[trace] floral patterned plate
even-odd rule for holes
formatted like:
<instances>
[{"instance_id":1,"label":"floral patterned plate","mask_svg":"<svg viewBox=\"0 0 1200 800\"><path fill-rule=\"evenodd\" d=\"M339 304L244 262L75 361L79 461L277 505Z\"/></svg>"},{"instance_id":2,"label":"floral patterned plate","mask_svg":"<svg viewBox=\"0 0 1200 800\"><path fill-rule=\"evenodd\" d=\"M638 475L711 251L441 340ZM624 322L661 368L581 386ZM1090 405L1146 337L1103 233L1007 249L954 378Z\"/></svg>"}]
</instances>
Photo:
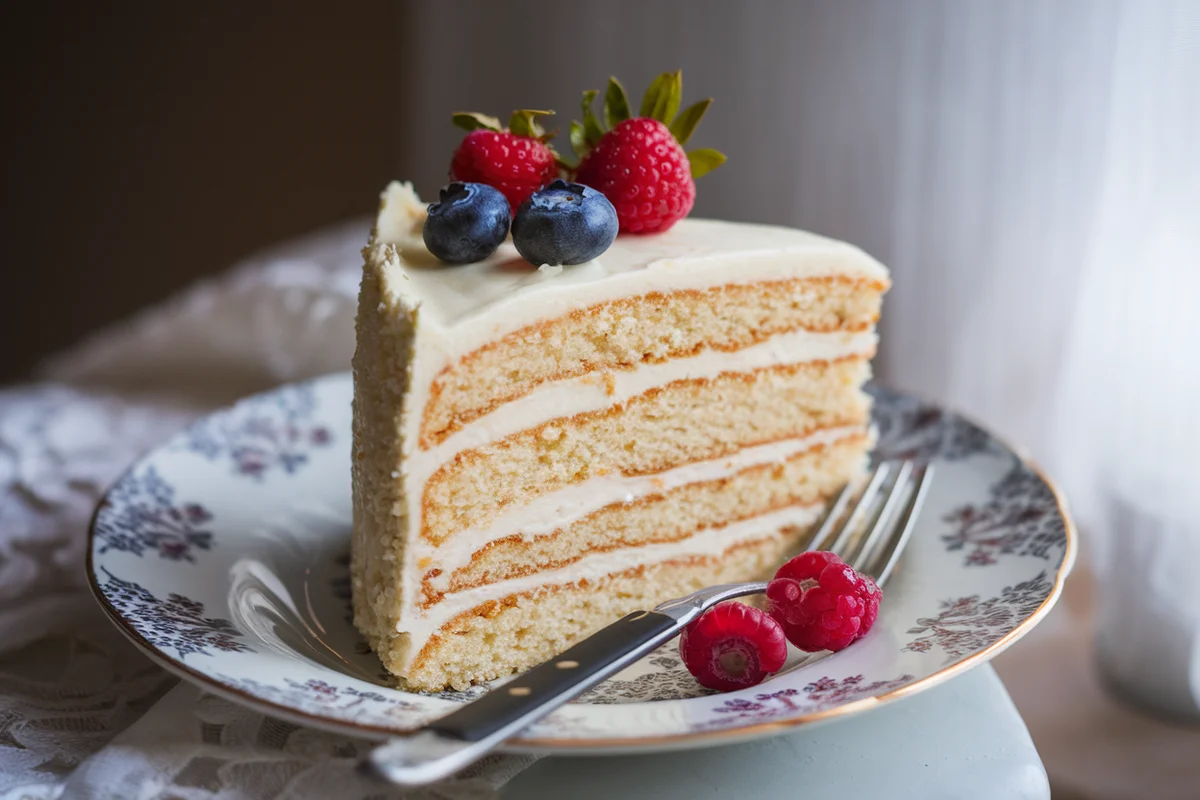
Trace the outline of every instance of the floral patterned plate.
<instances>
[{"instance_id":1,"label":"floral patterned plate","mask_svg":"<svg viewBox=\"0 0 1200 800\"><path fill-rule=\"evenodd\" d=\"M350 623L348 553L351 523L349 471L351 379L345 373L275 390L209 416L136 463L108 493L95 513L89 550L89 575L93 591L112 621L160 664L211 692L296 722L373 737L410 730L485 690L423 694L396 690ZM867 709L924 689L993 657L1031 629L1053 606L1074 558L1074 535L1061 498L1037 468L971 422L912 397L875 389L879 456L936 458L940 467L912 541L887 589L879 620L864 641L826 658L794 656L784 670L753 689L719 695L700 688L682 666L673 642L528 729L513 749L627 751L696 746L766 734Z\"/></svg>"}]
</instances>

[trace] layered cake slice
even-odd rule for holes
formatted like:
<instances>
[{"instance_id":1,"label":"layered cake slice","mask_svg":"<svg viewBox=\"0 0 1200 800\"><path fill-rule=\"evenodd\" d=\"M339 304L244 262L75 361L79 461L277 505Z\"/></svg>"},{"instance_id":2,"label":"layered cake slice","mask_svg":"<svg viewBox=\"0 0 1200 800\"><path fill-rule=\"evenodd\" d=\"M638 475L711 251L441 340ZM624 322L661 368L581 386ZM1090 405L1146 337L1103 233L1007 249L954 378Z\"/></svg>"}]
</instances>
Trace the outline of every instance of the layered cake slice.
<instances>
[{"instance_id":1,"label":"layered cake slice","mask_svg":"<svg viewBox=\"0 0 1200 800\"><path fill-rule=\"evenodd\" d=\"M768 576L778 562L798 548L825 500L863 468L868 446L869 398L861 391L876 344L874 327L889 280L884 267L851 245L794 229L686 218L662 234L619 237L599 258L575 266L535 268L507 242L485 260L456 267L438 263L421 242L425 209L407 184L390 185L365 254L354 361L353 572L355 622L388 669L415 689L459 688L531 667L628 612L713 584Z\"/></svg>"}]
</instances>

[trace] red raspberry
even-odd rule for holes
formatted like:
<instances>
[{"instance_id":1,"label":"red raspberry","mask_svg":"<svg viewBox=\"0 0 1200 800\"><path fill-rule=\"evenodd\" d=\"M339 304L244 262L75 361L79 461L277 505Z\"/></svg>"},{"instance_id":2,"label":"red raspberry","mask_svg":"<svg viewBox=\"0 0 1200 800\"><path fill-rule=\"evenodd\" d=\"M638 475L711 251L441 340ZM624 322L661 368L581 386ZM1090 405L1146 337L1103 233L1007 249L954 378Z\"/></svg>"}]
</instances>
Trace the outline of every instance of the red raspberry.
<instances>
[{"instance_id":1,"label":"red raspberry","mask_svg":"<svg viewBox=\"0 0 1200 800\"><path fill-rule=\"evenodd\" d=\"M792 559L781 567L767 587L768 612L782 627L789 642L805 652L839 651L866 635L876 620L882 595L880 589L870 577L859 574L834 554L827 552L807 552Z\"/></svg>"},{"instance_id":2,"label":"red raspberry","mask_svg":"<svg viewBox=\"0 0 1200 800\"><path fill-rule=\"evenodd\" d=\"M558 168L552 150L538 138L519 135L511 132L480 129L467 134L455 152L450 169L451 181L483 183L494 187L505 195L514 214L520 204L557 177Z\"/></svg>"},{"instance_id":3,"label":"red raspberry","mask_svg":"<svg viewBox=\"0 0 1200 800\"><path fill-rule=\"evenodd\" d=\"M784 664L787 654L787 641L778 623L759 609L728 600L707 611L685 628L679 639L680 655L685 665L702 686L721 691L731 691L759 684L769 673L778 671Z\"/></svg>"},{"instance_id":4,"label":"red raspberry","mask_svg":"<svg viewBox=\"0 0 1200 800\"><path fill-rule=\"evenodd\" d=\"M621 233L652 233L666 230L689 213L693 207L696 191L687 154L664 123L652 118L638 117L621 122L603 136L579 166L575 180L603 192L616 208Z\"/></svg>"}]
</instances>

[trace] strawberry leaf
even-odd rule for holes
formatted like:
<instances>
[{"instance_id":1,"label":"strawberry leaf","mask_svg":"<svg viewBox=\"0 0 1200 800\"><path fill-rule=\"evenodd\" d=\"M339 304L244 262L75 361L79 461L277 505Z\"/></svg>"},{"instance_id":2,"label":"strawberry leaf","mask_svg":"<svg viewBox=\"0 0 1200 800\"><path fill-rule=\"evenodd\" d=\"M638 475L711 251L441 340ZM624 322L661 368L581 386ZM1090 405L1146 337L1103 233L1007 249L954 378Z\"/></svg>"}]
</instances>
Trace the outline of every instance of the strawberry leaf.
<instances>
[{"instance_id":1,"label":"strawberry leaf","mask_svg":"<svg viewBox=\"0 0 1200 800\"><path fill-rule=\"evenodd\" d=\"M652 118L668 124L673 120L681 104L682 92L682 79L681 70L673 73L664 73L654 80L643 98L640 116Z\"/></svg>"},{"instance_id":2,"label":"strawberry leaf","mask_svg":"<svg viewBox=\"0 0 1200 800\"><path fill-rule=\"evenodd\" d=\"M569 135L572 148L578 157L582 158L587 155L591 148L587 140L584 125L577 121L572 121L570 125Z\"/></svg>"},{"instance_id":3,"label":"strawberry leaf","mask_svg":"<svg viewBox=\"0 0 1200 800\"><path fill-rule=\"evenodd\" d=\"M604 131L594 113L592 108L594 100L599 91L596 90L588 90L583 93L581 105L583 116L583 125L586 141L589 147L595 146L603 136Z\"/></svg>"},{"instance_id":4,"label":"strawberry leaf","mask_svg":"<svg viewBox=\"0 0 1200 800\"><path fill-rule=\"evenodd\" d=\"M679 114L669 126L672 134L681 146L686 144L712 102L712 98L708 98L692 105Z\"/></svg>"},{"instance_id":5,"label":"strawberry leaf","mask_svg":"<svg viewBox=\"0 0 1200 800\"><path fill-rule=\"evenodd\" d=\"M659 96L663 89L664 84L670 78L670 73L663 73L653 80L643 96L639 114L640 117L652 117Z\"/></svg>"},{"instance_id":6,"label":"strawberry leaf","mask_svg":"<svg viewBox=\"0 0 1200 800\"><path fill-rule=\"evenodd\" d=\"M452 117L452 123L458 127L470 131L482 129L500 132L502 129L500 120L495 117L473 112L453 112Z\"/></svg>"},{"instance_id":7,"label":"strawberry leaf","mask_svg":"<svg viewBox=\"0 0 1200 800\"><path fill-rule=\"evenodd\" d=\"M614 77L610 77L605 97L604 108L605 122L610 130L621 122L630 118L630 111L628 97L622 84Z\"/></svg>"},{"instance_id":8,"label":"strawberry leaf","mask_svg":"<svg viewBox=\"0 0 1200 800\"><path fill-rule=\"evenodd\" d=\"M555 151L554 154L555 161L561 173L565 173L562 177L568 177L579 167L579 159Z\"/></svg>"},{"instance_id":9,"label":"strawberry leaf","mask_svg":"<svg viewBox=\"0 0 1200 800\"><path fill-rule=\"evenodd\" d=\"M716 150L704 148L693 151L687 154L693 180L704 176L724 163L728 159L725 155Z\"/></svg>"},{"instance_id":10,"label":"strawberry leaf","mask_svg":"<svg viewBox=\"0 0 1200 800\"><path fill-rule=\"evenodd\" d=\"M544 110L520 109L513 112L509 122L509 130L519 136L541 139L546 136L546 131L537 120L537 117L552 115L554 111Z\"/></svg>"}]
</instances>

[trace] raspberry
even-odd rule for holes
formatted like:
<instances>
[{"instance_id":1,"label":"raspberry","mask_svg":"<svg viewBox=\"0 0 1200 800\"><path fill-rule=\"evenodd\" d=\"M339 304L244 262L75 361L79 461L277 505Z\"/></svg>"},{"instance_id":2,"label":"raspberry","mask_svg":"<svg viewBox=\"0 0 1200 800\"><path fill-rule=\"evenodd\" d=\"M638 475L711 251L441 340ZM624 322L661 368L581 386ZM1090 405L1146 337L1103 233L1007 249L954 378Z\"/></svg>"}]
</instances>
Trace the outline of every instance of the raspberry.
<instances>
[{"instance_id":1,"label":"raspberry","mask_svg":"<svg viewBox=\"0 0 1200 800\"><path fill-rule=\"evenodd\" d=\"M513 212L536 191L544 187L557 177L557 165L552 150L538 138L519 135L509 131L478 129L467 134L455 152L450 169L451 181L489 184L505 195Z\"/></svg>"},{"instance_id":2,"label":"raspberry","mask_svg":"<svg viewBox=\"0 0 1200 800\"><path fill-rule=\"evenodd\" d=\"M666 230L691 211L695 200L696 190L687 156L666 125L653 118L634 118L622 122L605 134L580 165L576 177L579 182L593 187L605 194L616 207L621 233L652 233Z\"/></svg>"},{"instance_id":3,"label":"raspberry","mask_svg":"<svg viewBox=\"0 0 1200 800\"><path fill-rule=\"evenodd\" d=\"M834 554L826 552L807 552L792 559L781 567L767 587L768 612L782 627L789 642L805 652L839 651L866 635L876 620L882 594L872 578L859 574Z\"/></svg>"},{"instance_id":4,"label":"raspberry","mask_svg":"<svg viewBox=\"0 0 1200 800\"><path fill-rule=\"evenodd\" d=\"M781 628L775 620L760 610L734 601L726 601L707 611L685 628L679 639L680 655L685 665L702 686L721 691L731 691L759 684L769 673L779 671L787 657L787 641Z\"/></svg>"}]
</instances>

